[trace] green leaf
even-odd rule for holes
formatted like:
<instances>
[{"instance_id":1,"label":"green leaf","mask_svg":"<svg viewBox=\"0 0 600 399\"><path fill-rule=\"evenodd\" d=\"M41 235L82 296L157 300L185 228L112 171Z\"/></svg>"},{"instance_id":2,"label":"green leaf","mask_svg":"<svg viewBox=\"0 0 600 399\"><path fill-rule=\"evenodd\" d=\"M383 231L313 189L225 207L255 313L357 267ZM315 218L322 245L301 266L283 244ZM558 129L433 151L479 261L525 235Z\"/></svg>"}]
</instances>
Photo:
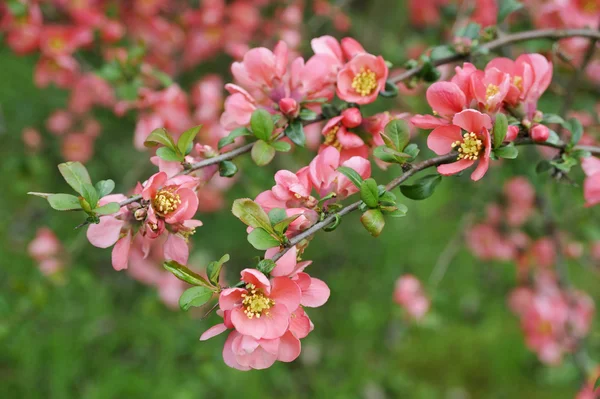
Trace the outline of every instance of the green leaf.
<instances>
[{"instance_id":1,"label":"green leaf","mask_svg":"<svg viewBox=\"0 0 600 399\"><path fill-rule=\"evenodd\" d=\"M209 287L210 285L206 279L184 266L173 260L162 263L163 267L174 275L179 279L192 285L199 286Z\"/></svg>"},{"instance_id":2,"label":"green leaf","mask_svg":"<svg viewBox=\"0 0 600 399\"><path fill-rule=\"evenodd\" d=\"M417 144L412 143L410 144L404 148L403 152L411 157L408 161L411 161L417 157L420 151Z\"/></svg>"},{"instance_id":3,"label":"green leaf","mask_svg":"<svg viewBox=\"0 0 600 399\"><path fill-rule=\"evenodd\" d=\"M304 132L302 122L298 120L296 120L289 123L285 130L285 136L289 138L292 142L299 146L304 147L306 143L305 133Z\"/></svg>"},{"instance_id":4,"label":"green leaf","mask_svg":"<svg viewBox=\"0 0 600 399\"><path fill-rule=\"evenodd\" d=\"M262 140L257 140L254 144L251 151L251 157L255 163L259 166L263 166L271 162L274 157L276 152L275 148L268 143Z\"/></svg>"},{"instance_id":5,"label":"green leaf","mask_svg":"<svg viewBox=\"0 0 600 399\"><path fill-rule=\"evenodd\" d=\"M63 211L73 210L77 210L81 209L81 205L79 201L78 197L68 194L51 194L47 199L51 207L56 210Z\"/></svg>"},{"instance_id":6,"label":"green leaf","mask_svg":"<svg viewBox=\"0 0 600 399\"><path fill-rule=\"evenodd\" d=\"M498 23L502 23L508 15L522 8L523 6L521 3L515 0L499 0L497 20Z\"/></svg>"},{"instance_id":7,"label":"green leaf","mask_svg":"<svg viewBox=\"0 0 600 399\"><path fill-rule=\"evenodd\" d=\"M552 165L549 161L545 160L541 160L536 166L536 173L541 174L550 170L554 167Z\"/></svg>"},{"instance_id":8,"label":"green leaf","mask_svg":"<svg viewBox=\"0 0 600 399\"><path fill-rule=\"evenodd\" d=\"M232 177L237 173L238 169L236 165L233 162L229 161L223 161L219 163L219 172L220 176L225 177Z\"/></svg>"},{"instance_id":9,"label":"green leaf","mask_svg":"<svg viewBox=\"0 0 600 399\"><path fill-rule=\"evenodd\" d=\"M178 138L177 147L180 153L184 155L189 154L193 145L193 141L203 125L200 125L187 130Z\"/></svg>"},{"instance_id":10,"label":"green leaf","mask_svg":"<svg viewBox=\"0 0 600 399\"><path fill-rule=\"evenodd\" d=\"M91 184L91 179L87 170L84 165L79 162L66 162L58 165L58 169L65 180L75 191L81 195L83 194L82 188L83 184Z\"/></svg>"},{"instance_id":11,"label":"green leaf","mask_svg":"<svg viewBox=\"0 0 600 399\"><path fill-rule=\"evenodd\" d=\"M497 148L501 146L506 136L508 128L508 123L507 119L505 115L501 113L497 113L493 128L493 148Z\"/></svg>"},{"instance_id":12,"label":"green leaf","mask_svg":"<svg viewBox=\"0 0 600 399\"><path fill-rule=\"evenodd\" d=\"M40 197L46 199L50 196L54 194L50 193L34 192L29 192L26 194Z\"/></svg>"},{"instance_id":13,"label":"green leaf","mask_svg":"<svg viewBox=\"0 0 600 399\"><path fill-rule=\"evenodd\" d=\"M258 263L257 268L259 271L266 275L267 275L276 267L276 263L271 259L263 259Z\"/></svg>"},{"instance_id":14,"label":"green leaf","mask_svg":"<svg viewBox=\"0 0 600 399\"><path fill-rule=\"evenodd\" d=\"M99 215L106 215L113 214L119 211L120 207L119 203L115 202L111 202L97 208L93 209L94 212Z\"/></svg>"},{"instance_id":15,"label":"green leaf","mask_svg":"<svg viewBox=\"0 0 600 399\"><path fill-rule=\"evenodd\" d=\"M82 186L82 195L89 204L92 209L96 207L100 198L95 188L92 184L86 183L85 182Z\"/></svg>"},{"instance_id":16,"label":"green leaf","mask_svg":"<svg viewBox=\"0 0 600 399\"><path fill-rule=\"evenodd\" d=\"M271 143L271 145L276 151L281 152L287 152L291 150L291 145L289 142L283 141L278 141Z\"/></svg>"},{"instance_id":17,"label":"green leaf","mask_svg":"<svg viewBox=\"0 0 600 399\"><path fill-rule=\"evenodd\" d=\"M409 142L410 140L410 134L409 129L407 124L404 120L398 119L394 119L388 123L385 127L384 131L381 135L384 142L386 146L390 148L399 152L402 152Z\"/></svg>"},{"instance_id":18,"label":"green leaf","mask_svg":"<svg viewBox=\"0 0 600 399\"><path fill-rule=\"evenodd\" d=\"M261 250L265 250L279 246L281 243L270 234L262 228L256 228L250 232L247 237L248 242L256 249Z\"/></svg>"},{"instance_id":19,"label":"green leaf","mask_svg":"<svg viewBox=\"0 0 600 399\"><path fill-rule=\"evenodd\" d=\"M401 193L408 198L415 200L422 200L427 198L431 196L435 190L436 186L440 183L441 179L441 175L434 174L432 175L424 176L416 181L411 185L404 185L400 186Z\"/></svg>"},{"instance_id":20,"label":"green leaf","mask_svg":"<svg viewBox=\"0 0 600 399\"><path fill-rule=\"evenodd\" d=\"M418 75L423 81L428 82L434 82L438 80L441 76L440 72L430 60L424 62Z\"/></svg>"},{"instance_id":21,"label":"green leaf","mask_svg":"<svg viewBox=\"0 0 600 399\"><path fill-rule=\"evenodd\" d=\"M518 150L513 143L508 144L508 145L501 147L495 149L494 152L497 157L502 158L509 159L513 159L517 158L518 154Z\"/></svg>"},{"instance_id":22,"label":"green leaf","mask_svg":"<svg viewBox=\"0 0 600 399\"><path fill-rule=\"evenodd\" d=\"M542 121L542 123L547 124L558 124L564 126L565 122L563 118L558 115L549 113L544 113Z\"/></svg>"},{"instance_id":23,"label":"green leaf","mask_svg":"<svg viewBox=\"0 0 600 399\"><path fill-rule=\"evenodd\" d=\"M262 207L250 199L248 198L242 198L234 201L232 208L232 213L245 224L254 228L261 228L270 233L270 234L274 234L269 217Z\"/></svg>"},{"instance_id":24,"label":"green leaf","mask_svg":"<svg viewBox=\"0 0 600 399\"><path fill-rule=\"evenodd\" d=\"M184 159L183 155L181 155L176 152L172 149L167 147L161 147L157 149L156 154L158 157L166 161L176 162L180 162Z\"/></svg>"},{"instance_id":25,"label":"green leaf","mask_svg":"<svg viewBox=\"0 0 600 399\"><path fill-rule=\"evenodd\" d=\"M198 307L203 305L207 303L212 297L214 293L210 288L202 286L195 286L197 287L192 287L183 292L179 300L179 305L182 310L187 311L191 307Z\"/></svg>"},{"instance_id":26,"label":"green leaf","mask_svg":"<svg viewBox=\"0 0 600 399\"><path fill-rule=\"evenodd\" d=\"M371 178L368 178L363 181L360 187L360 195L363 202L370 208L377 208L379 204L379 198L377 184L375 180Z\"/></svg>"},{"instance_id":27,"label":"green leaf","mask_svg":"<svg viewBox=\"0 0 600 399\"><path fill-rule=\"evenodd\" d=\"M554 130L550 129L549 130L549 137L546 141L546 143L555 144L559 144L560 142L561 141L559 136Z\"/></svg>"},{"instance_id":28,"label":"green leaf","mask_svg":"<svg viewBox=\"0 0 600 399\"><path fill-rule=\"evenodd\" d=\"M274 224L273 227L276 233L281 236L284 234L291 223L301 216L301 214L297 214L292 216L291 216L284 219Z\"/></svg>"},{"instance_id":29,"label":"green leaf","mask_svg":"<svg viewBox=\"0 0 600 399\"><path fill-rule=\"evenodd\" d=\"M462 37L468 37L466 38L474 39L478 38L480 33L481 27L478 23L470 22L467 26L463 28L458 31L457 36Z\"/></svg>"},{"instance_id":30,"label":"green leaf","mask_svg":"<svg viewBox=\"0 0 600 399\"><path fill-rule=\"evenodd\" d=\"M268 215L271 225L274 225L278 223L287 218L287 215L285 209L281 208L274 208L270 211L269 211Z\"/></svg>"},{"instance_id":31,"label":"green leaf","mask_svg":"<svg viewBox=\"0 0 600 399\"><path fill-rule=\"evenodd\" d=\"M396 157L391 153L387 150L391 149L384 145L376 147L373 151L373 155L377 158L385 162L390 163L396 163L397 161Z\"/></svg>"},{"instance_id":32,"label":"green leaf","mask_svg":"<svg viewBox=\"0 0 600 399\"><path fill-rule=\"evenodd\" d=\"M225 137L220 139L218 143L218 148L219 150L228 145L234 143L235 139L239 137L252 135L252 133L248 129L244 127L240 127L240 128L235 129L229 133L229 135Z\"/></svg>"},{"instance_id":33,"label":"green leaf","mask_svg":"<svg viewBox=\"0 0 600 399\"><path fill-rule=\"evenodd\" d=\"M570 172L571 168L576 165L578 164L578 160L570 155L571 154L563 154L561 159L555 160L550 161L550 164L561 171L565 173L566 173Z\"/></svg>"},{"instance_id":34,"label":"green leaf","mask_svg":"<svg viewBox=\"0 0 600 399\"><path fill-rule=\"evenodd\" d=\"M403 204L398 203L395 210L387 212L388 211L384 212L386 216L394 217L398 218L399 217L405 217L408 211L408 208Z\"/></svg>"},{"instance_id":35,"label":"green leaf","mask_svg":"<svg viewBox=\"0 0 600 399\"><path fill-rule=\"evenodd\" d=\"M569 121L571 134L571 137L569 142L570 146L574 146L578 143L581 138L583 134L583 128L579 120L575 118L571 118Z\"/></svg>"},{"instance_id":36,"label":"green leaf","mask_svg":"<svg viewBox=\"0 0 600 399\"><path fill-rule=\"evenodd\" d=\"M250 123L252 132L258 139L269 142L271 139L272 133L274 129L274 125L273 120L271 114L267 111L263 109L256 109L252 114Z\"/></svg>"},{"instance_id":37,"label":"green leaf","mask_svg":"<svg viewBox=\"0 0 600 399\"><path fill-rule=\"evenodd\" d=\"M14 1L8 1L7 3L7 7L12 15L13 17L18 18L24 17L27 15L28 9L27 3L16 0L12 0Z\"/></svg>"},{"instance_id":38,"label":"green leaf","mask_svg":"<svg viewBox=\"0 0 600 399\"><path fill-rule=\"evenodd\" d=\"M207 275L211 283L217 286L219 283L219 279L222 267L224 263L229 262L230 258L229 254L225 254L217 261L210 262L207 268Z\"/></svg>"},{"instance_id":39,"label":"green leaf","mask_svg":"<svg viewBox=\"0 0 600 399\"><path fill-rule=\"evenodd\" d=\"M385 220L383 215L381 211L377 209L371 209L362 214L360 219L362 224L373 237L378 237L381 233L383 229L385 224Z\"/></svg>"},{"instance_id":40,"label":"green leaf","mask_svg":"<svg viewBox=\"0 0 600 399\"><path fill-rule=\"evenodd\" d=\"M434 61L439 61L445 59L450 58L456 55L456 51L451 46L447 45L440 45L442 46L437 46L432 49L430 55L431 60Z\"/></svg>"},{"instance_id":41,"label":"green leaf","mask_svg":"<svg viewBox=\"0 0 600 399\"><path fill-rule=\"evenodd\" d=\"M362 177L353 169L349 167L343 166L339 166L341 167L338 167L337 171L341 173L353 183L356 187L360 189L361 186L363 181Z\"/></svg>"},{"instance_id":42,"label":"green leaf","mask_svg":"<svg viewBox=\"0 0 600 399\"><path fill-rule=\"evenodd\" d=\"M319 118L319 114L307 108L302 108L299 114L299 118L300 120L310 122L315 120Z\"/></svg>"},{"instance_id":43,"label":"green leaf","mask_svg":"<svg viewBox=\"0 0 600 399\"><path fill-rule=\"evenodd\" d=\"M105 180L102 180L97 182L95 186L96 190L97 191L100 198L110 194L114 189L115 188L115 184L113 180L109 179Z\"/></svg>"},{"instance_id":44,"label":"green leaf","mask_svg":"<svg viewBox=\"0 0 600 399\"><path fill-rule=\"evenodd\" d=\"M383 97L384 98L390 98L397 97L398 93L399 93L398 86L394 83L388 80L385 83L384 89L379 92L379 96Z\"/></svg>"},{"instance_id":45,"label":"green leaf","mask_svg":"<svg viewBox=\"0 0 600 399\"><path fill-rule=\"evenodd\" d=\"M154 147L160 144L174 151L176 147L173 139L166 129L162 128L159 128L152 131L143 144L147 147Z\"/></svg>"}]
</instances>

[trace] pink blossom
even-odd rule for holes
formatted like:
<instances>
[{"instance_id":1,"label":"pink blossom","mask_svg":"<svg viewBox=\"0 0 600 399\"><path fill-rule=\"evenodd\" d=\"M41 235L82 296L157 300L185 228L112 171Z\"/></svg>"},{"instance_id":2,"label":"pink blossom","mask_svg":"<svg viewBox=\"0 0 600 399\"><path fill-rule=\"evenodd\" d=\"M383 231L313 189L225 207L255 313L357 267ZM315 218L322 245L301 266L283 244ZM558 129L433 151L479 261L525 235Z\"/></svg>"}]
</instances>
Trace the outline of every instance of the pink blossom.
<instances>
[{"instance_id":1,"label":"pink blossom","mask_svg":"<svg viewBox=\"0 0 600 399\"><path fill-rule=\"evenodd\" d=\"M22 134L22 138L25 145L27 149L34 152L38 152L42 147L43 143L42 138L38 130L30 127L28 127L23 129Z\"/></svg>"},{"instance_id":2,"label":"pink blossom","mask_svg":"<svg viewBox=\"0 0 600 399\"><path fill-rule=\"evenodd\" d=\"M465 94L457 84L452 82L436 82L429 87L426 93L427 100L437 117L429 115L416 115L411 118L411 123L420 128L427 129L433 129L440 126L449 125L455 114L464 110L467 106L467 98Z\"/></svg>"},{"instance_id":3,"label":"pink blossom","mask_svg":"<svg viewBox=\"0 0 600 399\"><path fill-rule=\"evenodd\" d=\"M94 151L94 138L82 133L72 133L67 135L63 138L61 150L64 159L71 161L78 161L84 163L91 159Z\"/></svg>"},{"instance_id":4,"label":"pink blossom","mask_svg":"<svg viewBox=\"0 0 600 399\"><path fill-rule=\"evenodd\" d=\"M68 132L71 128L73 124L73 117L68 111L64 110L58 110L53 112L46 122L46 126L49 131L54 134L58 135L62 135Z\"/></svg>"},{"instance_id":5,"label":"pink blossom","mask_svg":"<svg viewBox=\"0 0 600 399\"><path fill-rule=\"evenodd\" d=\"M537 124L531 128L530 133L532 140L536 142L546 142L550 136L550 132L548 128L545 125Z\"/></svg>"},{"instance_id":6,"label":"pink blossom","mask_svg":"<svg viewBox=\"0 0 600 399\"><path fill-rule=\"evenodd\" d=\"M404 275L396 281L394 293L394 301L406 309L408 315L415 320L421 320L425 315L429 309L430 305L430 301L425 294L422 286L419 280L415 277L411 275Z\"/></svg>"},{"instance_id":7,"label":"pink blossom","mask_svg":"<svg viewBox=\"0 0 600 399\"><path fill-rule=\"evenodd\" d=\"M588 157L581 160L584 173L588 176L584 179L584 197L586 202L586 206L592 206L600 203L600 159L593 157Z\"/></svg>"},{"instance_id":8,"label":"pink blossom","mask_svg":"<svg viewBox=\"0 0 600 399\"><path fill-rule=\"evenodd\" d=\"M252 369L264 369L270 367L277 360L286 362L290 362L294 360L299 356L301 348L300 341L289 331L280 337L273 339L256 339L251 336L241 334L237 331L232 331L229 335L225 343L223 351L223 357L226 364L230 367L244 371Z\"/></svg>"},{"instance_id":9,"label":"pink blossom","mask_svg":"<svg viewBox=\"0 0 600 399\"><path fill-rule=\"evenodd\" d=\"M337 94L342 100L359 104L367 104L375 101L380 91L384 90L386 81L388 76L388 69L384 59L380 56L376 56L366 53L358 53L342 68L338 74L337 85Z\"/></svg>"},{"instance_id":10,"label":"pink blossom","mask_svg":"<svg viewBox=\"0 0 600 399\"><path fill-rule=\"evenodd\" d=\"M182 223L193 218L198 208L198 199L193 189L197 186L197 181L194 177L185 175L178 176L168 179L166 172L159 172L150 177L143 187L141 194L144 200L150 201L151 205L149 215L149 219L150 223L156 223L156 216L164 218L165 222L171 224Z\"/></svg>"},{"instance_id":11,"label":"pink blossom","mask_svg":"<svg viewBox=\"0 0 600 399\"><path fill-rule=\"evenodd\" d=\"M439 155L445 154L457 148L459 153L456 162L438 166L437 171L443 175L450 175L458 173L463 170L468 168L479 161L478 165L471 175L471 179L475 181L480 179L484 176L488 169L491 150L491 140L489 130L492 126L490 117L475 110L468 109L456 114L452 120L452 125L440 126L435 129L429 134L427 144L429 148ZM465 133L461 133L464 129Z\"/></svg>"},{"instance_id":12,"label":"pink blossom","mask_svg":"<svg viewBox=\"0 0 600 399\"><path fill-rule=\"evenodd\" d=\"M354 133L350 132L347 127L343 124L344 116L341 115L333 118L328 121L322 129L322 133L325 138L322 149L326 148L329 146L336 148L341 153L343 161L355 155L364 157L368 157L368 148L360 137Z\"/></svg>"},{"instance_id":13,"label":"pink blossom","mask_svg":"<svg viewBox=\"0 0 600 399\"><path fill-rule=\"evenodd\" d=\"M75 59L68 55L62 55L51 58L49 57L41 57L35 68L34 77L35 84L39 87L45 87L52 83L61 88L66 88L72 86L77 77L79 66Z\"/></svg>"},{"instance_id":14,"label":"pink blossom","mask_svg":"<svg viewBox=\"0 0 600 399\"><path fill-rule=\"evenodd\" d=\"M486 68L485 71L476 71L471 74L471 91L474 97L483 108L488 112L498 112L509 91L511 83L511 78L509 74L502 72L496 68Z\"/></svg>"},{"instance_id":15,"label":"pink blossom","mask_svg":"<svg viewBox=\"0 0 600 399\"><path fill-rule=\"evenodd\" d=\"M469 228L466 233L466 241L467 245L474 255L483 260L512 260L516 255L516 249L514 244L509 239L503 238L495 227L487 224L478 224Z\"/></svg>"}]
</instances>

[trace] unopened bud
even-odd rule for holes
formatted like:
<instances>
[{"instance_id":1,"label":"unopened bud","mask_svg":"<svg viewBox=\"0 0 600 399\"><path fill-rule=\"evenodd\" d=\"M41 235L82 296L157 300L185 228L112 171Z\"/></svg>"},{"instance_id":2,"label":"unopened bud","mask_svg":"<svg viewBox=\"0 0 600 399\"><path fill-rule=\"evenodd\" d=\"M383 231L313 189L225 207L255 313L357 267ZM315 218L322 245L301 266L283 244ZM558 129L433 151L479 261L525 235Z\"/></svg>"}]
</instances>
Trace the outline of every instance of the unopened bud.
<instances>
[{"instance_id":1,"label":"unopened bud","mask_svg":"<svg viewBox=\"0 0 600 399\"><path fill-rule=\"evenodd\" d=\"M279 107L282 113L288 117L295 118L299 115L300 108L297 101L291 98L287 97L282 99L279 102Z\"/></svg>"},{"instance_id":2,"label":"unopened bud","mask_svg":"<svg viewBox=\"0 0 600 399\"><path fill-rule=\"evenodd\" d=\"M522 123L522 124L525 128L530 129L532 125L532 123L529 119L525 118L524 118L521 123Z\"/></svg>"},{"instance_id":3,"label":"unopened bud","mask_svg":"<svg viewBox=\"0 0 600 399\"><path fill-rule=\"evenodd\" d=\"M136 220L141 221L145 219L147 214L147 209L145 208L139 208L141 209L137 209L134 213L134 216Z\"/></svg>"},{"instance_id":4,"label":"unopened bud","mask_svg":"<svg viewBox=\"0 0 600 399\"><path fill-rule=\"evenodd\" d=\"M533 122L536 123L540 123L542 121L543 117L543 113L539 110L537 110L534 114L533 118Z\"/></svg>"},{"instance_id":5,"label":"unopened bud","mask_svg":"<svg viewBox=\"0 0 600 399\"><path fill-rule=\"evenodd\" d=\"M513 141L517 138L519 131L519 127L515 125L512 125L508 126L508 128L507 133L504 140L504 141L508 142L512 142Z\"/></svg>"},{"instance_id":6,"label":"unopened bud","mask_svg":"<svg viewBox=\"0 0 600 399\"><path fill-rule=\"evenodd\" d=\"M342 119L342 123L345 127L349 128L353 128L359 126L362 122L362 116L360 110L357 108L348 108L341 113Z\"/></svg>"},{"instance_id":7,"label":"unopened bud","mask_svg":"<svg viewBox=\"0 0 600 399\"><path fill-rule=\"evenodd\" d=\"M537 124L531 129L530 134L533 141L538 142L546 142L548 139L550 135L549 129L545 126L540 124Z\"/></svg>"}]
</instances>

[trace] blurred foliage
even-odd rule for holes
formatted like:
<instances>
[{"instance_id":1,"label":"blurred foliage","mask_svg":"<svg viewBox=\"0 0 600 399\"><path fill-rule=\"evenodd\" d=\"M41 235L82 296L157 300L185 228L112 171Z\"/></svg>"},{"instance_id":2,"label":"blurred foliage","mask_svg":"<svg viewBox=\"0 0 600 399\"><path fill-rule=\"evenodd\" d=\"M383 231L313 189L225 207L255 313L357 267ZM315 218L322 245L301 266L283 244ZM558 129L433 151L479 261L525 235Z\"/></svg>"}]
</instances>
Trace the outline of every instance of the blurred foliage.
<instances>
[{"instance_id":1,"label":"blurred foliage","mask_svg":"<svg viewBox=\"0 0 600 399\"><path fill-rule=\"evenodd\" d=\"M24 195L28 191L58 191L66 187L55 166L61 159L53 136L44 133L44 151L35 155L25 153L20 132L26 125L41 128L51 110L65 105L65 92L54 89L40 91L32 85L33 57L15 57L5 48L0 48L0 76L5 77L0 90L0 157L2 189L0 196L0 391L1 398L230 398L243 396L250 398L383 398L450 399L501 398L555 399L572 397L579 387L580 379L569 358L558 368L543 367L524 345L517 320L506 307L506 295L515 285L514 265L480 263L461 247L440 284L433 290L425 284L434 300L433 310L419 327L405 322L401 309L391 301L395 278L404 273L412 273L427 283L441 252L453 237L466 214L483 214L486 202L498 195L503 180L514 172L534 177L536 152L529 148L519 160L504 162L505 170L493 169L483 184L474 184L465 177L445 178L432 198L421 202L403 200L409 207L407 218L389 220L382 235L375 240L360 226L358 215L348 216L334 233L320 233L305 255L314 261L310 273L328 282L333 295L323 308L308 311L316 331L303 341L302 357L292 364L277 364L269 370L243 373L226 367L220 358L224 335L200 344L197 337L219 319L214 315L201 321L202 311L187 313L168 310L159 300L155 291L112 269L109 252L88 245L84 230L72 230L80 221L80 215L54 212L40 199ZM132 149L133 119L118 119L105 111L96 113L104 129L96 145L96 154L88 166L93 179L111 178L117 182L117 192L130 187L153 170L146 156ZM391 12L385 1L355 4L354 34L373 52L381 50L386 58L399 64L408 45L420 37L439 39L434 32L419 32L407 37L411 27L399 25L395 17L402 14L402 7ZM200 215L204 225L194 236L195 252L190 263L199 267L227 252L232 257L225 270L231 281L256 253L245 240L245 227L226 210L218 214ZM42 275L25 251L38 226L49 225L63 242L72 260L63 283L55 284ZM273 172L279 168L298 169L311 155L302 148L291 154L279 154L271 166L259 170L246 158L237 161L244 174L237 188L229 195L228 208L235 197L254 196L272 185ZM575 284L600 300L599 275L578 264L570 265ZM581 188L562 185L554 190L562 200L563 211L582 206ZM591 355L600 358L600 334L594 328L588 343ZM377 172L378 181L384 182L400 169L393 167L387 173ZM547 176L536 178L537 185L544 186ZM598 209L584 215L598 219ZM227 62L219 59L208 71Z\"/></svg>"}]
</instances>

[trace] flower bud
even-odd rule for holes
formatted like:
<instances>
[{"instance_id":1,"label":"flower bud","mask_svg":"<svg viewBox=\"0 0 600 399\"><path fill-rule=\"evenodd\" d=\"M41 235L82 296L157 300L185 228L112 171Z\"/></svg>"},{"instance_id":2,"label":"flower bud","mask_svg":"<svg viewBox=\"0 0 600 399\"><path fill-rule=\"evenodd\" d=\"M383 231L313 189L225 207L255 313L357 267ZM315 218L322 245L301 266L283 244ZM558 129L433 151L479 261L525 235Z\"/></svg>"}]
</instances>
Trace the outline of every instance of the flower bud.
<instances>
[{"instance_id":1,"label":"flower bud","mask_svg":"<svg viewBox=\"0 0 600 399\"><path fill-rule=\"evenodd\" d=\"M540 110L536 110L536 111L533 116L533 122L535 123L539 123L541 122L543 118L543 114Z\"/></svg>"},{"instance_id":2,"label":"flower bud","mask_svg":"<svg viewBox=\"0 0 600 399\"><path fill-rule=\"evenodd\" d=\"M522 123L522 124L525 128L530 129L532 125L532 123L529 119L525 118L524 118L521 123Z\"/></svg>"},{"instance_id":3,"label":"flower bud","mask_svg":"<svg viewBox=\"0 0 600 399\"><path fill-rule=\"evenodd\" d=\"M134 212L134 216L137 221L140 221L145 219L147 214L147 209L145 208L139 208Z\"/></svg>"},{"instance_id":4,"label":"flower bud","mask_svg":"<svg viewBox=\"0 0 600 399\"><path fill-rule=\"evenodd\" d=\"M544 142L548 140L550 134L549 130L546 126L539 124L537 124L531 129L530 134L533 141L538 142Z\"/></svg>"},{"instance_id":5,"label":"flower bud","mask_svg":"<svg viewBox=\"0 0 600 399\"><path fill-rule=\"evenodd\" d=\"M519 131L519 127L515 125L512 125L508 126L508 128L507 133L504 140L504 141L508 142L512 142L513 141L517 138Z\"/></svg>"},{"instance_id":6,"label":"flower bud","mask_svg":"<svg viewBox=\"0 0 600 399\"><path fill-rule=\"evenodd\" d=\"M294 118L298 116L300 109L300 108L297 101L291 98L286 97L286 98L281 99L279 102L279 107L282 113L288 117Z\"/></svg>"},{"instance_id":7,"label":"flower bud","mask_svg":"<svg viewBox=\"0 0 600 399\"><path fill-rule=\"evenodd\" d=\"M342 119L342 123L345 127L349 128L353 128L359 126L362 122L362 116L358 108L348 108L341 113Z\"/></svg>"}]
</instances>

